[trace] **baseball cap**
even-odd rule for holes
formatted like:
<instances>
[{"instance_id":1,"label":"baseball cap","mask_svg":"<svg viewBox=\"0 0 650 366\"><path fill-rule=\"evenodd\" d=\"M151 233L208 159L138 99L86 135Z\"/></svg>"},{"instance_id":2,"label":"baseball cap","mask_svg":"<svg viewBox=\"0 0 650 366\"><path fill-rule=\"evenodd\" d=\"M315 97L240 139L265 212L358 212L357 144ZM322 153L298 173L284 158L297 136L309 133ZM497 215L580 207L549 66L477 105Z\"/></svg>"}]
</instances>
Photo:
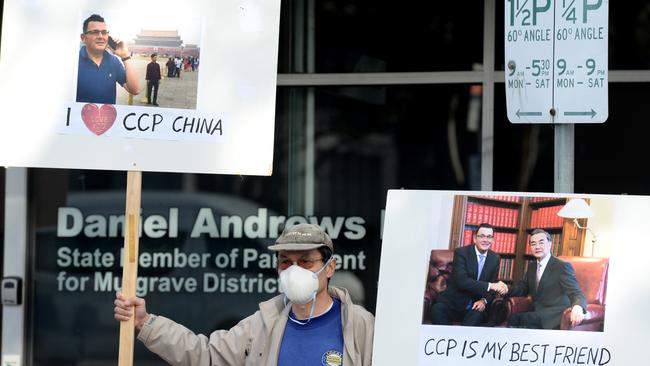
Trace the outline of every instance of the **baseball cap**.
<instances>
[{"instance_id":1,"label":"baseball cap","mask_svg":"<svg viewBox=\"0 0 650 366\"><path fill-rule=\"evenodd\" d=\"M286 228L277 239L274 246L273 244L267 248L274 251L285 250L293 251L298 250L309 250L318 248L324 246L328 247L333 253L333 244L331 239L328 234L323 231L318 225L302 223Z\"/></svg>"}]
</instances>

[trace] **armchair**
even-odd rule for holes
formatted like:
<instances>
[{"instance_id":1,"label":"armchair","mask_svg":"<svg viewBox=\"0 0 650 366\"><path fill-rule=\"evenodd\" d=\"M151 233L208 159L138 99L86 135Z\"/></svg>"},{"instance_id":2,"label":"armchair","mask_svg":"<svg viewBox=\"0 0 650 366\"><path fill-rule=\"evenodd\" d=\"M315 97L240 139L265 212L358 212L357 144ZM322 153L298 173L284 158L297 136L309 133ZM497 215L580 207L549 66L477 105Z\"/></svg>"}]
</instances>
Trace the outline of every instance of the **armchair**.
<instances>
[{"instance_id":1,"label":"armchair","mask_svg":"<svg viewBox=\"0 0 650 366\"><path fill-rule=\"evenodd\" d=\"M422 320L423 324L431 324L430 306L435 302L438 295L447 289L447 281L449 281L452 272L453 260L453 250L446 250L444 249L438 250L433 249L431 252L424 295Z\"/></svg>"},{"instance_id":2,"label":"armchair","mask_svg":"<svg viewBox=\"0 0 650 366\"><path fill-rule=\"evenodd\" d=\"M607 258L577 257L559 257L559 258L572 264L576 273L577 280L580 285L586 299L587 305L587 313L584 320L580 324L575 327L571 327L570 316L570 309L565 310L562 316L561 321L560 329L590 331L603 331L604 323L608 266L609 262Z\"/></svg>"},{"instance_id":3,"label":"armchair","mask_svg":"<svg viewBox=\"0 0 650 366\"><path fill-rule=\"evenodd\" d=\"M567 308L562 315L560 329L565 330L602 331L604 324L605 305L608 265L608 258L579 257L563 256L558 257L558 258L571 264L575 271L577 280L584 294L587 304L587 313L584 320L578 326L572 327L570 320L571 308ZM498 314L499 323L503 326L512 314L532 310L532 300L528 297L508 297L495 304L494 312Z\"/></svg>"}]
</instances>

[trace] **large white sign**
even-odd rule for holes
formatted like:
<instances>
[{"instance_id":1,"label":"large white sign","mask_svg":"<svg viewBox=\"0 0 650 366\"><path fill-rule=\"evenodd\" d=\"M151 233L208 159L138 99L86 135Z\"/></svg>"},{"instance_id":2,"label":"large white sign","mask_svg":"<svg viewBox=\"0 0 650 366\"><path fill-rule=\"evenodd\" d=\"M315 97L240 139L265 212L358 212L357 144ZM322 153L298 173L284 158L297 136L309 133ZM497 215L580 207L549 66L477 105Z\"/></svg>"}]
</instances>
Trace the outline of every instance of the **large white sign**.
<instances>
[{"instance_id":1,"label":"large white sign","mask_svg":"<svg viewBox=\"0 0 650 366\"><path fill-rule=\"evenodd\" d=\"M608 118L608 0L505 0L505 60L507 115L512 123L602 123Z\"/></svg>"},{"instance_id":2,"label":"large white sign","mask_svg":"<svg viewBox=\"0 0 650 366\"><path fill-rule=\"evenodd\" d=\"M430 262L434 250L447 249L457 236L463 241L463 231L453 227L454 213L458 212L459 198L490 195L517 196L528 208L528 202L546 212L542 196L557 200L558 194L534 195L530 193L511 194L478 192L422 191L394 190L388 192L385 216L377 301L373 361L375 366L404 365L501 365L506 364L531 365L625 365L638 363L649 345L650 331L647 326L646 304L650 299L647 282L650 272L646 256L638 255L647 251L647 223L650 219L650 197L587 195L594 215L587 222L592 233L587 233L582 251L576 254L590 257L593 251L594 258L574 258L578 260L596 261L608 258L609 268L604 278L606 289L602 296L602 327L595 331L509 328L505 323L487 324L477 327L454 325L433 325L424 320L430 309L423 306L433 267L442 276L447 267L433 266ZM485 210L480 222L489 222L492 216L502 226L495 226L495 233L517 231L502 225L500 210ZM585 273L602 281L599 272L577 271L578 275ZM498 205L508 208L518 206L508 203ZM501 254L501 259L513 258L514 255ZM528 227L531 222L525 216L522 221ZM498 242L493 242L493 248L500 251L497 246ZM518 209L520 214L529 209Z\"/></svg>"},{"instance_id":3,"label":"large white sign","mask_svg":"<svg viewBox=\"0 0 650 366\"><path fill-rule=\"evenodd\" d=\"M253 175L268 175L272 174L280 0L185 1L181 4L173 0L113 1L82 0L59 2L7 0L4 5L0 66L0 165L11 166L182 172Z\"/></svg>"}]
</instances>

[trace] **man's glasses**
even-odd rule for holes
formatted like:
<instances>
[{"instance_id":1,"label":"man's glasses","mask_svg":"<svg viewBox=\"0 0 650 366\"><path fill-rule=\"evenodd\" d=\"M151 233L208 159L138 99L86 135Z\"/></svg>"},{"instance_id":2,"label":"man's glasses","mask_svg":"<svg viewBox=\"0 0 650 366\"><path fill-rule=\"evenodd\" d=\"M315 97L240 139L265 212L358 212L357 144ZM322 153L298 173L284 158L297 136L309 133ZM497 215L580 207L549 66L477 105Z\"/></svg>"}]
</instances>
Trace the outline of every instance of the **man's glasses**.
<instances>
[{"instance_id":1,"label":"man's glasses","mask_svg":"<svg viewBox=\"0 0 650 366\"><path fill-rule=\"evenodd\" d=\"M89 30L91 31L86 31L85 34L95 36L95 37L100 35L105 36L109 34L109 31L107 30Z\"/></svg>"},{"instance_id":2,"label":"man's glasses","mask_svg":"<svg viewBox=\"0 0 650 366\"><path fill-rule=\"evenodd\" d=\"M301 267L305 269L311 269L314 265L315 262L323 261L323 258L313 259L302 258L295 261L291 260L287 258L280 258L279 260L278 267L282 270L288 269L291 265L296 264Z\"/></svg>"},{"instance_id":3,"label":"man's glasses","mask_svg":"<svg viewBox=\"0 0 650 366\"><path fill-rule=\"evenodd\" d=\"M492 235L487 235L479 234L478 233L477 238L482 239L486 239L490 240L494 239L494 236Z\"/></svg>"}]
</instances>

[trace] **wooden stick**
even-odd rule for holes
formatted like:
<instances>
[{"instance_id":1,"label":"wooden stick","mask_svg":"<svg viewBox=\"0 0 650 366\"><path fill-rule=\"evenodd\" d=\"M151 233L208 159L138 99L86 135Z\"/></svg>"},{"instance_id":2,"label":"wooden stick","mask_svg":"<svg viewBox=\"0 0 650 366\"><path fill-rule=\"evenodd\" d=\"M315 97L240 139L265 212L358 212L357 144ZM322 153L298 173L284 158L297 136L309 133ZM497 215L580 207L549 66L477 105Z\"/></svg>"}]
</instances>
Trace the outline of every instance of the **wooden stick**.
<instances>
[{"instance_id":1,"label":"wooden stick","mask_svg":"<svg viewBox=\"0 0 650 366\"><path fill-rule=\"evenodd\" d=\"M141 190L142 172L138 171L129 171L127 175L126 204L124 227L124 244L123 265L122 292L127 299L136 296L136 285L138 261L139 225L141 202ZM134 339L135 334L134 327L134 315L127 321L120 322L120 330L119 349L118 366L133 366Z\"/></svg>"}]
</instances>

